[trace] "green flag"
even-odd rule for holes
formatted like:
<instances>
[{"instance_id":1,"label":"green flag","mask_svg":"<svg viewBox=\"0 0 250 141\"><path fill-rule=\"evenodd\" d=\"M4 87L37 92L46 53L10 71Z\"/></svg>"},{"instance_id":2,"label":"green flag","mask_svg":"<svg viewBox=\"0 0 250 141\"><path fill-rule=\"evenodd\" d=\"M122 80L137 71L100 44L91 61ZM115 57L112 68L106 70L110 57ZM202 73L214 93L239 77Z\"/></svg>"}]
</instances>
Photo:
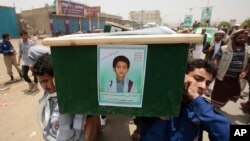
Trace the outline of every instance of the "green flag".
<instances>
[{"instance_id":1,"label":"green flag","mask_svg":"<svg viewBox=\"0 0 250 141\"><path fill-rule=\"evenodd\" d=\"M190 27L192 23L192 15L185 15L184 22L184 27Z\"/></svg>"},{"instance_id":2,"label":"green flag","mask_svg":"<svg viewBox=\"0 0 250 141\"><path fill-rule=\"evenodd\" d=\"M210 21L212 13L212 7L204 7L202 10L201 20L204 21L209 20Z\"/></svg>"}]
</instances>

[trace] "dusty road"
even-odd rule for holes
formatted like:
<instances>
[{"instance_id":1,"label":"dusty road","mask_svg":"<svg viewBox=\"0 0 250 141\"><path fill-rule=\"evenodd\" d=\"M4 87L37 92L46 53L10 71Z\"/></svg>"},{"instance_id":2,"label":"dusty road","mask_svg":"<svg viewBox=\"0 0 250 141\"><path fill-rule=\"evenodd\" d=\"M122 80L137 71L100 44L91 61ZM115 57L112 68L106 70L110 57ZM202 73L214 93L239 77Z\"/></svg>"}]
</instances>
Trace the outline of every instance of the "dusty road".
<instances>
[{"instance_id":1,"label":"dusty road","mask_svg":"<svg viewBox=\"0 0 250 141\"><path fill-rule=\"evenodd\" d=\"M0 55L0 126L1 124L0 131L0 141L43 141L43 140L40 128L38 124L37 115L38 104L38 100L43 94L43 90L39 85L39 91L31 93L27 93L28 85L24 80L20 80L20 78L17 72L13 66L14 77L16 81L12 83L8 82L10 79L6 72L7 72L4 63L3 59L3 55ZM134 130L135 127L132 122L131 117L114 117L110 116L107 121L108 125L103 129L103 133L100 137L100 140L111 141L130 141L130 135ZM18 39L12 39L11 41L18 53ZM30 77L34 80L31 74L30 72ZM41 44L41 41L38 41L38 44Z\"/></svg>"},{"instance_id":2,"label":"dusty road","mask_svg":"<svg viewBox=\"0 0 250 141\"><path fill-rule=\"evenodd\" d=\"M0 140L3 141L41 141L42 139L41 132L37 120L37 116L38 100L42 94L42 90L36 92L31 94L27 93L28 84L21 80L16 70L13 68L14 77L17 82L11 83L7 83L10 79L6 72L7 72L4 63L3 58L3 54L0 57L0 122L1 126L0 131ZM18 49L18 40L11 40L17 51Z\"/></svg>"},{"instance_id":3,"label":"dusty road","mask_svg":"<svg viewBox=\"0 0 250 141\"><path fill-rule=\"evenodd\" d=\"M41 131L38 125L37 118L38 99L43 95L43 91L39 85L40 90L33 93L27 93L28 84L23 81L18 79L20 79L16 70L13 67L14 76L17 81L13 83L7 83L10 79L7 74L2 55L0 55L0 126L0 141L43 141ZM108 119L107 126L103 130L100 140L105 141L130 141L130 136L134 130L134 126L132 121L130 117L119 117L110 116ZM227 117L231 119L234 124L246 124L247 117L239 108L239 103L248 99L246 98L244 99L239 99L237 103L229 102L226 106L222 108L223 112ZM18 39L11 39L12 42L17 51L18 49ZM205 140L208 140L205 135ZM40 44L40 41L37 43Z\"/></svg>"}]
</instances>

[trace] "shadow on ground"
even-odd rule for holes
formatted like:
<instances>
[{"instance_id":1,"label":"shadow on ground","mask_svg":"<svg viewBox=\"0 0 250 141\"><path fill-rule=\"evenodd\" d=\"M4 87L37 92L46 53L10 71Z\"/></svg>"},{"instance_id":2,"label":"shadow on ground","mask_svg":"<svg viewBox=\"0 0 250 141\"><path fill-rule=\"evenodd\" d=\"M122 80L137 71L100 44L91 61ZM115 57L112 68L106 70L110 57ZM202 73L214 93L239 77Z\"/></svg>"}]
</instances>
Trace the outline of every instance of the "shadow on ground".
<instances>
[{"instance_id":1,"label":"shadow on ground","mask_svg":"<svg viewBox=\"0 0 250 141\"><path fill-rule=\"evenodd\" d=\"M134 124L133 121L132 117L118 116L108 116L107 119L107 123L105 127L105 128L102 129L102 133L98 141L132 141L131 138L130 131L130 127L128 127L132 124ZM114 130L115 129L117 130Z\"/></svg>"}]
</instances>

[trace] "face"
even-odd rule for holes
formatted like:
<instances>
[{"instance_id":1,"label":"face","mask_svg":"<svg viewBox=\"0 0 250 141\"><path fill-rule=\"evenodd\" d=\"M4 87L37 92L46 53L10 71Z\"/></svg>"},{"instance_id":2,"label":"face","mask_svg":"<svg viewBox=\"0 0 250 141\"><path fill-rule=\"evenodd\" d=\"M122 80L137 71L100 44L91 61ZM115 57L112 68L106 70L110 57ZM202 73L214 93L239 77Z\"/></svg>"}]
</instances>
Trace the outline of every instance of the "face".
<instances>
[{"instance_id":1,"label":"face","mask_svg":"<svg viewBox=\"0 0 250 141\"><path fill-rule=\"evenodd\" d=\"M50 92L50 94L55 92L56 90L53 79L54 78L47 73L43 74L45 75L38 75L37 77L38 81L44 90L46 90L49 94Z\"/></svg>"},{"instance_id":2,"label":"face","mask_svg":"<svg viewBox=\"0 0 250 141\"><path fill-rule=\"evenodd\" d=\"M22 37L23 41L27 41L28 37L29 37L28 34L24 34L20 37Z\"/></svg>"},{"instance_id":3,"label":"face","mask_svg":"<svg viewBox=\"0 0 250 141\"><path fill-rule=\"evenodd\" d=\"M206 29L202 29L202 32L200 33L204 34L206 31Z\"/></svg>"},{"instance_id":4,"label":"face","mask_svg":"<svg viewBox=\"0 0 250 141\"><path fill-rule=\"evenodd\" d=\"M240 35L236 36L234 41L235 43L235 45L240 46L242 46L246 43L247 35L246 33L241 33L243 34L238 34Z\"/></svg>"},{"instance_id":5,"label":"face","mask_svg":"<svg viewBox=\"0 0 250 141\"><path fill-rule=\"evenodd\" d=\"M10 36L7 36L5 40L10 40Z\"/></svg>"},{"instance_id":6,"label":"face","mask_svg":"<svg viewBox=\"0 0 250 141\"><path fill-rule=\"evenodd\" d=\"M219 42L219 41L223 39L224 35L222 34L219 33L215 34L215 41Z\"/></svg>"},{"instance_id":7,"label":"face","mask_svg":"<svg viewBox=\"0 0 250 141\"><path fill-rule=\"evenodd\" d=\"M120 80L124 80L125 77L128 71L128 65L126 63L122 61L118 61L115 68L113 68L113 71L116 73L116 77Z\"/></svg>"},{"instance_id":8,"label":"face","mask_svg":"<svg viewBox=\"0 0 250 141\"><path fill-rule=\"evenodd\" d=\"M201 95L207 90L209 85L210 85L213 80L213 76L209 73L203 68L198 68L194 69L194 71L189 72L187 75L193 78L196 83L197 83L198 87L198 93Z\"/></svg>"}]
</instances>

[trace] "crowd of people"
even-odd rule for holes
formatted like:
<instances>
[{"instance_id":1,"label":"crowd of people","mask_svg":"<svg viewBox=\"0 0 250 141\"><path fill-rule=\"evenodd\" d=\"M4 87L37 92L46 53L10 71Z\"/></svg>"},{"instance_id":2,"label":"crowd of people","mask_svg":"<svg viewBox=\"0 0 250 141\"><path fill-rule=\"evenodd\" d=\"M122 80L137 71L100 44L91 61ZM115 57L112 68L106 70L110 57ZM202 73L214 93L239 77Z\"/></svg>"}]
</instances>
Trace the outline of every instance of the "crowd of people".
<instances>
[{"instance_id":1,"label":"crowd of people","mask_svg":"<svg viewBox=\"0 0 250 141\"><path fill-rule=\"evenodd\" d=\"M188 62L184 80L184 85L180 113L178 117L164 116L166 117L136 117L135 119L137 128L132 137L133 141L159 141L194 140L202 138L202 131L207 131L210 140L217 141L228 141L230 136L229 132L230 130L231 121L220 113L221 107L225 106L229 100L236 102L241 94L240 79L247 79L250 83L250 74L249 70L250 66L250 28L235 28L229 35L227 27L224 27L217 30L211 42L206 42L206 31L204 28L201 33L204 37L204 42L196 45L192 45L192 53L191 58ZM71 114L63 114L59 112L59 106L57 100L56 85L54 80L53 65L51 59L50 49L36 44L36 42L30 39L27 31L21 31L20 34L21 39L19 43L19 51L18 58L16 58L17 53L10 41L10 36L7 32L2 35L2 41L0 44L0 53L4 55L4 60L8 75L10 76L10 81L14 81L12 69L12 65L15 67L21 79L28 83L28 92L37 91L39 82L44 91L44 94L39 101L39 124L41 127L44 140L49 141L55 140L66 141L96 141L102 129L101 124L106 121L106 116ZM245 103L241 103L243 113L250 114L250 95L249 100ZM208 91L210 91L211 102L201 96ZM30 70L33 74L34 80L30 79L28 73ZM22 68L19 68L22 58Z\"/></svg>"},{"instance_id":2,"label":"crowd of people","mask_svg":"<svg viewBox=\"0 0 250 141\"><path fill-rule=\"evenodd\" d=\"M202 53L200 50L198 53L197 49L193 49L193 55L189 55L195 58L199 58L207 60L212 62L218 66L218 73L214 82L209 88L208 96L212 95L211 96L211 100L214 106L218 109L226 105L229 100L236 102L240 97L244 87L242 87L241 83L246 81L240 81L243 79L249 79L250 73L249 74L250 56L249 46L250 44L250 28L248 27L241 28L236 25L231 33L227 33L228 29L224 27L220 29L215 33L213 38L211 42L207 42L202 45ZM243 112L249 114L250 114L249 106L249 102L241 104Z\"/></svg>"}]
</instances>

